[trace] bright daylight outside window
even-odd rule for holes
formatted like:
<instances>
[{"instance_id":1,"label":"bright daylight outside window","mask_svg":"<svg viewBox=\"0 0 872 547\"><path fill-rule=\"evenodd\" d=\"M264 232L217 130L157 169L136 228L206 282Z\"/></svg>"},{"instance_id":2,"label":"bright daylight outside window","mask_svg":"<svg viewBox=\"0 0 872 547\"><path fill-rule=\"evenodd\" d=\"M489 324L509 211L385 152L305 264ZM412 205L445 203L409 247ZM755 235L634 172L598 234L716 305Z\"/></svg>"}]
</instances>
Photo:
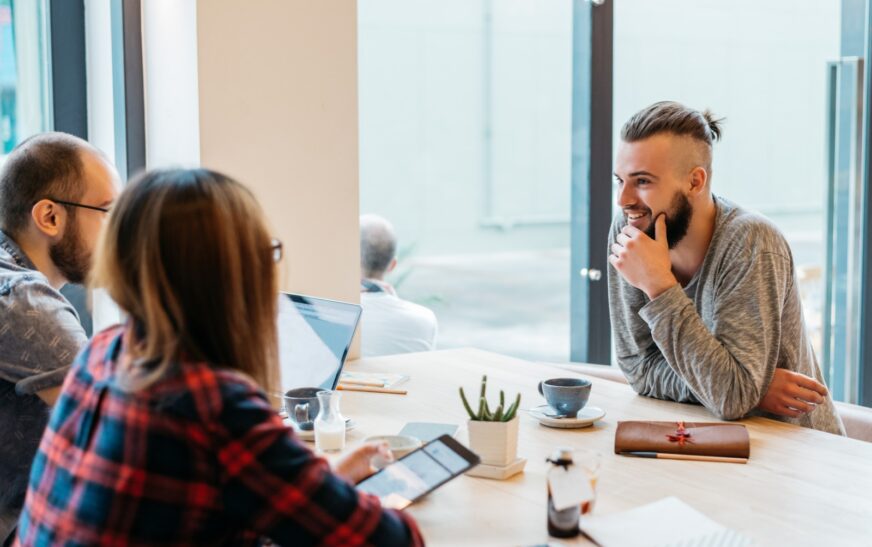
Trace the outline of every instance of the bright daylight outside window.
<instances>
[{"instance_id":1,"label":"bright daylight outside window","mask_svg":"<svg viewBox=\"0 0 872 547\"><path fill-rule=\"evenodd\" d=\"M369 0L359 3L359 53L361 212L379 214L394 223L399 243L399 264L391 278L400 296L431 308L440 322L437 349L472 346L535 360L566 362L569 358L569 250L572 41L572 2L568 0L513 0L491 1L449 0Z\"/></svg>"},{"instance_id":2,"label":"bright daylight outside window","mask_svg":"<svg viewBox=\"0 0 872 547\"><path fill-rule=\"evenodd\" d=\"M39 0L24 1L0 0L0 162L22 140L33 134L49 129L50 112L48 52L46 38L46 3Z\"/></svg>"}]
</instances>

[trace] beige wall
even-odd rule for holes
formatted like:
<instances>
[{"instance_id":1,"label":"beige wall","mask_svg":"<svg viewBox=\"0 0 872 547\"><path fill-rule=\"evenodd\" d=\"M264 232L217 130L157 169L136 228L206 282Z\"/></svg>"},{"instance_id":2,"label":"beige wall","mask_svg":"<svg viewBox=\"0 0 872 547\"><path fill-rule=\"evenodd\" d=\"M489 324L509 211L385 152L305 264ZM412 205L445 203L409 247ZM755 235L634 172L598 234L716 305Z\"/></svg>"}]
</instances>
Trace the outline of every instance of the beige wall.
<instances>
[{"instance_id":1,"label":"beige wall","mask_svg":"<svg viewBox=\"0 0 872 547\"><path fill-rule=\"evenodd\" d=\"M253 188L286 250L282 289L354 302L359 301L357 68L356 2L349 0L199 0L197 9L198 41L200 141L202 166L227 172Z\"/></svg>"}]
</instances>

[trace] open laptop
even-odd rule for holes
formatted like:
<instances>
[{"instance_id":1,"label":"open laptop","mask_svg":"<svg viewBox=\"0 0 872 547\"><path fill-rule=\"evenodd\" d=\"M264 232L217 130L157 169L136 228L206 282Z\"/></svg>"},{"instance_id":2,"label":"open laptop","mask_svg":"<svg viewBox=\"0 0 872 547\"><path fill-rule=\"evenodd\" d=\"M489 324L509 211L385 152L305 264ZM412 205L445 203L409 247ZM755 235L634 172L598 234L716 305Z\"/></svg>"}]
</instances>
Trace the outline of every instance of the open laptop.
<instances>
[{"instance_id":1,"label":"open laptop","mask_svg":"<svg viewBox=\"0 0 872 547\"><path fill-rule=\"evenodd\" d=\"M361 315L361 307L355 304L281 292L278 323L279 357L281 372L281 386L284 391L301 387L318 387L329 390L335 389Z\"/></svg>"}]
</instances>

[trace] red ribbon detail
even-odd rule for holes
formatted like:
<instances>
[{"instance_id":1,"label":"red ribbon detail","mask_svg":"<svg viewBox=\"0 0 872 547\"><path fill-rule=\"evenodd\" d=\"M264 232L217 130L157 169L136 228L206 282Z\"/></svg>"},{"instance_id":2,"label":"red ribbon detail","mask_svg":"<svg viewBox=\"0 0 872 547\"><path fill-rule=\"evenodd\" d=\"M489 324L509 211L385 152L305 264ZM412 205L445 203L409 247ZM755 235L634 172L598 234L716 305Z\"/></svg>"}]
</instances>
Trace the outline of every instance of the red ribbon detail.
<instances>
[{"instance_id":1,"label":"red ribbon detail","mask_svg":"<svg viewBox=\"0 0 872 547\"><path fill-rule=\"evenodd\" d=\"M677 429L675 434L666 434L667 439L671 442L677 442L680 447L684 447L685 443L691 443L691 433L685 429L685 425L683 421L679 421L677 424Z\"/></svg>"}]
</instances>

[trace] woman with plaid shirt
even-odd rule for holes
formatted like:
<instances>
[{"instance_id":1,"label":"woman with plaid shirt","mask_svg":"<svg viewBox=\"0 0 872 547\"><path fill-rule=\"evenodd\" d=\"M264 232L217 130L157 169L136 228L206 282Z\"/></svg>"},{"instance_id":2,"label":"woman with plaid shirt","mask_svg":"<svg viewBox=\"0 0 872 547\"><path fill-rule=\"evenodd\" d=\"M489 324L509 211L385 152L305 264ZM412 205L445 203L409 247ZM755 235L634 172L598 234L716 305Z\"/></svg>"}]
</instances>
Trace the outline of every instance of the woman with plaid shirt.
<instances>
[{"instance_id":1,"label":"woman with plaid shirt","mask_svg":"<svg viewBox=\"0 0 872 547\"><path fill-rule=\"evenodd\" d=\"M149 172L128 186L115 206L95 257L94 285L105 287L128 316L126 323L97 334L77 359L53 411L32 468L25 506L19 521L17 542L24 545L183 545L254 544L266 537L278 544L371 545L414 545L423 543L414 521L405 513L383 509L376 497L356 492L352 484L367 474L375 446L362 447L338 463L334 470L299 441L266 400L277 371L276 316L278 301L275 249L253 195L234 180L204 169Z\"/></svg>"}]
</instances>

